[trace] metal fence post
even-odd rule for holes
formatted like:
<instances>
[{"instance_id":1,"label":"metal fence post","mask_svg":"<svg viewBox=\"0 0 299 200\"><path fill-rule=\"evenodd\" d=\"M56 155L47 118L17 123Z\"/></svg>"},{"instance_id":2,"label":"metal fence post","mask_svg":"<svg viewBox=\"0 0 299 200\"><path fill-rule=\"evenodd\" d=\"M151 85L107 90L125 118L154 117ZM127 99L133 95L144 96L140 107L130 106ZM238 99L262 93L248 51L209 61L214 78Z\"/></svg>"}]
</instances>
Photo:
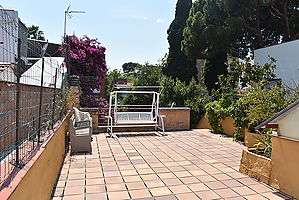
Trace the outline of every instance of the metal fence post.
<instances>
[{"instance_id":1,"label":"metal fence post","mask_svg":"<svg viewBox=\"0 0 299 200\"><path fill-rule=\"evenodd\" d=\"M69 40L69 36L67 34L66 38L66 42L67 46L66 49L65 56L67 71L67 79L69 83L70 79L71 73L70 67L70 63L69 60L70 62L69 51L70 47L69 49L69 42L70 44Z\"/></svg>"},{"instance_id":2,"label":"metal fence post","mask_svg":"<svg viewBox=\"0 0 299 200\"><path fill-rule=\"evenodd\" d=\"M42 59L42 64L41 77L40 92L40 97L39 112L38 128L37 143L41 142L40 141L41 129L41 123L42 107L42 102L43 86L44 70L44 63L45 65L44 56Z\"/></svg>"},{"instance_id":3,"label":"metal fence post","mask_svg":"<svg viewBox=\"0 0 299 200\"><path fill-rule=\"evenodd\" d=\"M16 166L20 166L19 157L19 139L20 127L19 119L20 121L19 117L20 105L20 75L21 77L20 69L21 61L20 54L21 44L21 40L19 37L18 42L17 51L18 55L17 60L16 77L17 77L16 92L16 116L15 114L16 120L16 132L15 139L16 155L16 159L15 164Z\"/></svg>"},{"instance_id":4,"label":"metal fence post","mask_svg":"<svg viewBox=\"0 0 299 200\"><path fill-rule=\"evenodd\" d=\"M55 111L56 97L56 90L57 78L57 74L58 70L56 67L55 73L54 88L54 95L53 100L52 115L52 129L54 129L54 124L55 118L54 120L55 115Z\"/></svg>"}]
</instances>

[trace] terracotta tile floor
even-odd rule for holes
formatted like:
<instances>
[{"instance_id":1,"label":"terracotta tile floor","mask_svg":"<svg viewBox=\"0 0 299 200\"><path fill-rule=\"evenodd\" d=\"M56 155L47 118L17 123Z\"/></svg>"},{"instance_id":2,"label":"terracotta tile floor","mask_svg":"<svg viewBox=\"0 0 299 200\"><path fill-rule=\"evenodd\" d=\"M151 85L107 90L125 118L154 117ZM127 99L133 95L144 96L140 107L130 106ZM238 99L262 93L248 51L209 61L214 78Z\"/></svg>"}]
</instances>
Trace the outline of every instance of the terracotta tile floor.
<instances>
[{"instance_id":1,"label":"terracotta tile floor","mask_svg":"<svg viewBox=\"0 0 299 200\"><path fill-rule=\"evenodd\" d=\"M60 176L56 186L53 192L53 199L74 199L86 200L93 199L97 200L146 199L163 199L167 200L176 199L183 199L187 200L196 199L273 199L292 199L266 185L248 177L238 172L240 159L243 146L235 142L230 138L222 137L219 135L212 134L207 130L194 130L192 131L170 132L164 137L158 134L149 132L143 133L118 133L118 139L106 138L106 134L93 135L92 148L92 154L68 155L61 170Z\"/></svg>"}]
</instances>

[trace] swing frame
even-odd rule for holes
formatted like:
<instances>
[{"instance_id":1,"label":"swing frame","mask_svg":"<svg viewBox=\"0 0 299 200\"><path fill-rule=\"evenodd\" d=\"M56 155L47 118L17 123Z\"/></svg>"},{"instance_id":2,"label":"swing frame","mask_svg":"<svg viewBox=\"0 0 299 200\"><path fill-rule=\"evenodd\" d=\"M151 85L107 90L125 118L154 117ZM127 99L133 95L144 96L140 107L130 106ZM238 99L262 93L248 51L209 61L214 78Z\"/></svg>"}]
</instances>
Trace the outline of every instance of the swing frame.
<instances>
[{"instance_id":1,"label":"swing frame","mask_svg":"<svg viewBox=\"0 0 299 200\"><path fill-rule=\"evenodd\" d=\"M114 91L110 93L109 104L109 115L104 117L108 119L107 127L107 131L111 137L117 137L113 133L113 129L119 127L119 128L140 127L154 127L157 132L158 128L162 133L164 137L166 135L164 125L164 121L165 115L160 115L159 111L159 107L160 93L153 91L132 91L128 90L124 91L122 90L120 91ZM121 105L118 101L120 96L126 94L152 94L152 105ZM126 109L142 110L146 109L150 110L149 112L129 111L130 112L121 111L123 107ZM122 88L127 88L125 87L119 87ZM144 86L140 88L145 88ZM128 87L131 88L133 87Z\"/></svg>"}]
</instances>

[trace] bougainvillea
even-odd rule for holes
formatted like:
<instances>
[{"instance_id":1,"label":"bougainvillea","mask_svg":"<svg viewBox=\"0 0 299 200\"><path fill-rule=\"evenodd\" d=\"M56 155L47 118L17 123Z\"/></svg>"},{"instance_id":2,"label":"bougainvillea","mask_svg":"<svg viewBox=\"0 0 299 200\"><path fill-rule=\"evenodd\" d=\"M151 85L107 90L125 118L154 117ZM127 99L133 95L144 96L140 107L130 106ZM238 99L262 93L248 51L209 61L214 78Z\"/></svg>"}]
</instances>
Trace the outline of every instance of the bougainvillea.
<instances>
[{"instance_id":1,"label":"bougainvillea","mask_svg":"<svg viewBox=\"0 0 299 200\"><path fill-rule=\"evenodd\" d=\"M72 36L68 36L68 43L64 43L62 46L62 50L69 54L70 75L76 75L80 77L80 84L82 92L81 99L81 106L93 107L98 105L97 100L98 94L94 93L102 90L107 70L107 67L105 59L105 52L106 48L102 46L100 42L97 41L97 39L91 39L86 36L79 38L74 35Z\"/></svg>"}]
</instances>

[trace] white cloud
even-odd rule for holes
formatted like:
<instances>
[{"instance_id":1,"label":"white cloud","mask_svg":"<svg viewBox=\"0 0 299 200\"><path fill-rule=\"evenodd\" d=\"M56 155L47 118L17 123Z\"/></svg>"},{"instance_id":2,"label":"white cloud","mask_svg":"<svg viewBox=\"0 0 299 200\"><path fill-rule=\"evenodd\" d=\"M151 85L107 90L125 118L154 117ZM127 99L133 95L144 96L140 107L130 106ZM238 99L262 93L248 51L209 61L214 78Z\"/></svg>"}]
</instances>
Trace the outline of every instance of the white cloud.
<instances>
[{"instance_id":1,"label":"white cloud","mask_svg":"<svg viewBox=\"0 0 299 200\"><path fill-rule=\"evenodd\" d=\"M165 20L161 18L157 18L156 21L158 23L163 23Z\"/></svg>"}]
</instances>

